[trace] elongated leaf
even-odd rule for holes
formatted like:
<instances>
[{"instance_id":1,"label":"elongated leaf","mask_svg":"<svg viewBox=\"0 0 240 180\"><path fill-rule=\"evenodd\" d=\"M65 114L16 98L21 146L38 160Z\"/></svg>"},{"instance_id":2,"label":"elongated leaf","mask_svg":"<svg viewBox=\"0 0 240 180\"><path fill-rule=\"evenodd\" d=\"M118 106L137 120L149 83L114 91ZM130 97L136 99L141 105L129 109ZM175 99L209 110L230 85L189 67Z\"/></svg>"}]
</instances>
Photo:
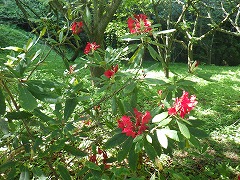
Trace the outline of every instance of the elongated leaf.
<instances>
[{"instance_id":1,"label":"elongated leaf","mask_svg":"<svg viewBox=\"0 0 240 180\"><path fill-rule=\"evenodd\" d=\"M63 39L63 31L60 31L59 36L59 42L62 43Z\"/></svg>"},{"instance_id":2,"label":"elongated leaf","mask_svg":"<svg viewBox=\"0 0 240 180\"><path fill-rule=\"evenodd\" d=\"M152 137L153 140L152 143L151 143L155 150L158 156L160 157L162 153L162 147L157 139L159 138L157 138L157 134L155 131Z\"/></svg>"},{"instance_id":3,"label":"elongated leaf","mask_svg":"<svg viewBox=\"0 0 240 180\"><path fill-rule=\"evenodd\" d=\"M112 111L113 115L116 115L117 111L117 102L116 97L115 95L112 99L111 108L112 106Z\"/></svg>"},{"instance_id":4,"label":"elongated leaf","mask_svg":"<svg viewBox=\"0 0 240 180\"><path fill-rule=\"evenodd\" d=\"M139 47L135 52L131 58L129 59L129 63L131 63L135 62L135 64L139 64L138 63L141 59L143 55L144 51L144 47L145 46L141 45Z\"/></svg>"},{"instance_id":5,"label":"elongated leaf","mask_svg":"<svg viewBox=\"0 0 240 180\"><path fill-rule=\"evenodd\" d=\"M19 180L30 180L29 173L28 169L27 168L26 166L25 168L23 168L22 172L21 172Z\"/></svg>"},{"instance_id":6,"label":"elongated leaf","mask_svg":"<svg viewBox=\"0 0 240 180\"><path fill-rule=\"evenodd\" d=\"M156 132L158 140L160 144L163 148L167 149L168 145L168 141L167 137L165 133L162 129L157 129Z\"/></svg>"},{"instance_id":7,"label":"elongated leaf","mask_svg":"<svg viewBox=\"0 0 240 180\"><path fill-rule=\"evenodd\" d=\"M3 118L0 117L0 130L4 133L2 134L7 135L9 132L8 122Z\"/></svg>"},{"instance_id":8,"label":"elongated leaf","mask_svg":"<svg viewBox=\"0 0 240 180\"><path fill-rule=\"evenodd\" d=\"M26 46L25 51L29 51L30 48L34 45L35 39L34 37L34 39L30 38L27 43Z\"/></svg>"},{"instance_id":9,"label":"elongated leaf","mask_svg":"<svg viewBox=\"0 0 240 180\"><path fill-rule=\"evenodd\" d=\"M189 140L189 141L194 147L199 148L201 147L200 141L196 138L193 136L191 136Z\"/></svg>"},{"instance_id":10,"label":"elongated leaf","mask_svg":"<svg viewBox=\"0 0 240 180\"><path fill-rule=\"evenodd\" d=\"M19 102L22 108L23 108L28 111L33 111L38 105L38 104L34 96L30 93L26 87L21 84L18 84L19 94Z\"/></svg>"},{"instance_id":11,"label":"elongated leaf","mask_svg":"<svg viewBox=\"0 0 240 180\"><path fill-rule=\"evenodd\" d=\"M101 171L101 168L99 166L92 162L88 161L86 161L85 166L89 168L89 169L98 170L96 171Z\"/></svg>"},{"instance_id":12,"label":"elongated leaf","mask_svg":"<svg viewBox=\"0 0 240 180\"><path fill-rule=\"evenodd\" d=\"M144 147L147 154L152 161L155 161L155 159L157 156L157 154L153 146L145 139L144 142Z\"/></svg>"},{"instance_id":13,"label":"elongated leaf","mask_svg":"<svg viewBox=\"0 0 240 180\"><path fill-rule=\"evenodd\" d=\"M33 61L40 55L41 51L41 49L37 51L34 55L31 60Z\"/></svg>"},{"instance_id":14,"label":"elongated leaf","mask_svg":"<svg viewBox=\"0 0 240 180\"><path fill-rule=\"evenodd\" d=\"M4 115L6 111L6 107L5 98L3 94L1 87L0 89L0 115Z\"/></svg>"},{"instance_id":15,"label":"elongated leaf","mask_svg":"<svg viewBox=\"0 0 240 180\"><path fill-rule=\"evenodd\" d=\"M12 50L18 52L23 52L23 49L18 47L10 46L8 47L2 48L0 49L7 50Z\"/></svg>"},{"instance_id":16,"label":"elongated leaf","mask_svg":"<svg viewBox=\"0 0 240 180\"><path fill-rule=\"evenodd\" d=\"M16 162L12 161L8 161L0 165L0 172L4 172L5 170L15 166Z\"/></svg>"},{"instance_id":17,"label":"elongated leaf","mask_svg":"<svg viewBox=\"0 0 240 180\"><path fill-rule=\"evenodd\" d=\"M33 170L32 170L35 177L36 178L38 179L36 180L45 180L49 179L47 178L39 167L34 167Z\"/></svg>"},{"instance_id":18,"label":"elongated leaf","mask_svg":"<svg viewBox=\"0 0 240 180\"><path fill-rule=\"evenodd\" d=\"M205 138L209 136L205 131L197 128L190 127L189 130L193 136L195 136L199 138Z\"/></svg>"},{"instance_id":19,"label":"elongated leaf","mask_svg":"<svg viewBox=\"0 0 240 180\"><path fill-rule=\"evenodd\" d=\"M177 121L177 122L179 129L183 136L187 138L188 140L190 138L190 134L189 130L186 125L179 121Z\"/></svg>"},{"instance_id":20,"label":"elongated leaf","mask_svg":"<svg viewBox=\"0 0 240 180\"><path fill-rule=\"evenodd\" d=\"M68 170L67 171L66 167L60 164L58 166L58 171L62 178L62 179L67 180L71 180L71 177Z\"/></svg>"},{"instance_id":21,"label":"elongated leaf","mask_svg":"<svg viewBox=\"0 0 240 180\"><path fill-rule=\"evenodd\" d=\"M9 180L15 179L15 178L17 174L16 168L15 167L11 167L11 172L10 170L6 179Z\"/></svg>"},{"instance_id":22,"label":"elongated leaf","mask_svg":"<svg viewBox=\"0 0 240 180\"><path fill-rule=\"evenodd\" d=\"M67 121L73 112L78 102L76 97L69 99L67 99L65 103L64 114L64 120Z\"/></svg>"},{"instance_id":23,"label":"elongated leaf","mask_svg":"<svg viewBox=\"0 0 240 180\"><path fill-rule=\"evenodd\" d=\"M165 34L172 33L177 30L175 29L168 29L170 30L165 30L153 33L156 35Z\"/></svg>"},{"instance_id":24,"label":"elongated leaf","mask_svg":"<svg viewBox=\"0 0 240 180\"><path fill-rule=\"evenodd\" d=\"M38 117L45 122L51 123L52 124L56 124L56 121L50 117L43 113L38 109L36 109L38 108L34 109L33 114Z\"/></svg>"},{"instance_id":25,"label":"elongated leaf","mask_svg":"<svg viewBox=\"0 0 240 180\"><path fill-rule=\"evenodd\" d=\"M70 145L65 145L64 148L64 150L73 155L79 157L83 157L87 155L88 154Z\"/></svg>"},{"instance_id":26,"label":"elongated leaf","mask_svg":"<svg viewBox=\"0 0 240 180\"><path fill-rule=\"evenodd\" d=\"M153 123L157 123L167 118L168 116L168 112L163 112L155 116L152 120Z\"/></svg>"},{"instance_id":27,"label":"elongated leaf","mask_svg":"<svg viewBox=\"0 0 240 180\"><path fill-rule=\"evenodd\" d=\"M52 89L58 90L60 88L61 84L49 81L35 80L31 80L26 83L28 85L27 87L30 92L31 92L34 97L42 101L49 103L55 104L61 102L62 99L60 95L56 94Z\"/></svg>"},{"instance_id":28,"label":"elongated leaf","mask_svg":"<svg viewBox=\"0 0 240 180\"><path fill-rule=\"evenodd\" d=\"M163 129L166 136L176 141L180 141L179 140L178 134L176 130L164 129Z\"/></svg>"},{"instance_id":29,"label":"elongated leaf","mask_svg":"<svg viewBox=\"0 0 240 180\"><path fill-rule=\"evenodd\" d=\"M33 115L31 113L24 111L19 111L15 112L9 112L4 116L8 119L10 120L27 119L29 118Z\"/></svg>"},{"instance_id":30,"label":"elongated leaf","mask_svg":"<svg viewBox=\"0 0 240 180\"><path fill-rule=\"evenodd\" d=\"M39 34L40 38L44 36L46 32L47 28L45 26L40 32L40 36Z\"/></svg>"},{"instance_id":31,"label":"elongated leaf","mask_svg":"<svg viewBox=\"0 0 240 180\"><path fill-rule=\"evenodd\" d=\"M121 99L117 99L117 102L118 108L121 114L125 114L125 112L126 112L124 107L123 104L122 100Z\"/></svg>"},{"instance_id":32,"label":"elongated leaf","mask_svg":"<svg viewBox=\"0 0 240 180\"><path fill-rule=\"evenodd\" d=\"M105 149L109 149L113 147L117 146L123 143L123 142L129 137L122 133L118 133L120 134L116 134L105 143Z\"/></svg>"},{"instance_id":33,"label":"elongated leaf","mask_svg":"<svg viewBox=\"0 0 240 180\"><path fill-rule=\"evenodd\" d=\"M152 46L148 45L148 47L147 47L150 54L154 60L158 60L160 58L158 57L159 55Z\"/></svg>"},{"instance_id":34,"label":"elongated leaf","mask_svg":"<svg viewBox=\"0 0 240 180\"><path fill-rule=\"evenodd\" d=\"M129 83L124 90L124 94L125 93L127 94L132 93L136 86L136 83L134 81L130 81Z\"/></svg>"},{"instance_id":35,"label":"elongated leaf","mask_svg":"<svg viewBox=\"0 0 240 180\"><path fill-rule=\"evenodd\" d=\"M128 138L125 142L124 142L122 146L122 151L121 149L118 153L117 159L118 157L118 162L120 162L124 160L127 156L132 146L133 142L133 138L129 137Z\"/></svg>"},{"instance_id":36,"label":"elongated leaf","mask_svg":"<svg viewBox=\"0 0 240 180\"><path fill-rule=\"evenodd\" d=\"M130 150L128 158L129 164L129 166L132 171L136 171L138 162L138 155L135 151L135 147L133 145L131 149L132 150Z\"/></svg>"}]
</instances>

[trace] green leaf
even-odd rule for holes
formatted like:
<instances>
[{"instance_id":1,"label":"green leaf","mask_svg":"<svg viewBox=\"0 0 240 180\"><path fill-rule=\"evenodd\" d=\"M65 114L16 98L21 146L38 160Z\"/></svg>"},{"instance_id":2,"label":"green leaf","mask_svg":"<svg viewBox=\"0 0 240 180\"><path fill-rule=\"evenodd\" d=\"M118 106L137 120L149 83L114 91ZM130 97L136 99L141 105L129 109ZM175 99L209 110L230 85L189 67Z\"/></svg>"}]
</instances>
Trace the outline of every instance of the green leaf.
<instances>
[{"instance_id":1,"label":"green leaf","mask_svg":"<svg viewBox=\"0 0 240 180\"><path fill-rule=\"evenodd\" d=\"M135 62L136 65L139 64L139 63L142 58L144 51L144 45L143 47L142 43L132 56L129 60L129 63L131 63Z\"/></svg>"},{"instance_id":2,"label":"green leaf","mask_svg":"<svg viewBox=\"0 0 240 180\"><path fill-rule=\"evenodd\" d=\"M34 177L38 180L47 180L48 178L48 176L47 178L39 167L33 167L32 173L33 171Z\"/></svg>"},{"instance_id":3,"label":"green leaf","mask_svg":"<svg viewBox=\"0 0 240 180\"><path fill-rule=\"evenodd\" d=\"M63 31L60 31L59 36L59 42L62 43L63 39Z\"/></svg>"},{"instance_id":4,"label":"green leaf","mask_svg":"<svg viewBox=\"0 0 240 180\"><path fill-rule=\"evenodd\" d=\"M160 144L163 148L167 149L168 145L168 140L166 135L164 129L158 129L156 130L157 138Z\"/></svg>"},{"instance_id":5,"label":"green leaf","mask_svg":"<svg viewBox=\"0 0 240 180\"><path fill-rule=\"evenodd\" d=\"M150 54L154 60L158 60L159 59L159 55L152 46L148 45L148 47L147 47Z\"/></svg>"},{"instance_id":6,"label":"green leaf","mask_svg":"<svg viewBox=\"0 0 240 180\"><path fill-rule=\"evenodd\" d=\"M132 146L131 150L130 150L128 158L129 166L132 171L136 171L138 162L138 155L135 151L135 146Z\"/></svg>"},{"instance_id":7,"label":"green leaf","mask_svg":"<svg viewBox=\"0 0 240 180\"><path fill-rule=\"evenodd\" d=\"M6 169L10 169L10 168L15 166L16 164L16 162L12 161L8 161L0 165L0 172L4 172Z\"/></svg>"},{"instance_id":8,"label":"green leaf","mask_svg":"<svg viewBox=\"0 0 240 180\"><path fill-rule=\"evenodd\" d=\"M19 95L19 103L21 106L23 108L28 111L33 111L38 105L38 104L34 96L30 93L26 87L19 83L18 85Z\"/></svg>"},{"instance_id":9,"label":"green leaf","mask_svg":"<svg viewBox=\"0 0 240 180\"><path fill-rule=\"evenodd\" d=\"M6 107L5 98L3 94L1 87L0 89L0 115L4 115L6 111Z\"/></svg>"},{"instance_id":10,"label":"green leaf","mask_svg":"<svg viewBox=\"0 0 240 180\"><path fill-rule=\"evenodd\" d=\"M168 112L163 112L157 115L152 119L152 123L157 123L167 118L168 116Z\"/></svg>"},{"instance_id":11,"label":"green leaf","mask_svg":"<svg viewBox=\"0 0 240 180\"><path fill-rule=\"evenodd\" d=\"M162 127L167 125L171 122L172 118L167 118L163 120L158 123L158 127Z\"/></svg>"},{"instance_id":12,"label":"green leaf","mask_svg":"<svg viewBox=\"0 0 240 180\"><path fill-rule=\"evenodd\" d=\"M131 98L130 103L131 107L136 107L137 106L138 92L138 88L137 87L132 91L131 96Z\"/></svg>"},{"instance_id":13,"label":"green leaf","mask_svg":"<svg viewBox=\"0 0 240 180\"><path fill-rule=\"evenodd\" d=\"M162 129L167 137L168 137L176 141L180 141L178 135L177 131L175 130L166 129Z\"/></svg>"},{"instance_id":14,"label":"green leaf","mask_svg":"<svg viewBox=\"0 0 240 180\"><path fill-rule=\"evenodd\" d=\"M30 38L27 43L26 46L25 51L29 51L29 50L34 44L35 39Z\"/></svg>"},{"instance_id":15,"label":"green leaf","mask_svg":"<svg viewBox=\"0 0 240 180\"><path fill-rule=\"evenodd\" d=\"M152 136L152 140L153 138L152 142L153 143L151 143L155 150L158 156L160 157L162 153L162 148L158 140L156 139L158 139L157 136L156 132L155 131L153 135Z\"/></svg>"},{"instance_id":16,"label":"green leaf","mask_svg":"<svg viewBox=\"0 0 240 180\"><path fill-rule=\"evenodd\" d=\"M64 120L67 121L73 112L78 102L76 97L72 97L74 98L67 99L65 103L64 114Z\"/></svg>"},{"instance_id":17,"label":"green leaf","mask_svg":"<svg viewBox=\"0 0 240 180\"><path fill-rule=\"evenodd\" d=\"M69 145L65 145L64 148L64 150L73 155L79 157L83 157L87 155L88 154L78 149L73 146Z\"/></svg>"},{"instance_id":18,"label":"green leaf","mask_svg":"<svg viewBox=\"0 0 240 180\"><path fill-rule=\"evenodd\" d=\"M155 161L155 159L157 156L157 154L154 148L147 140L146 138L144 141L144 147L147 154L152 161Z\"/></svg>"},{"instance_id":19,"label":"green leaf","mask_svg":"<svg viewBox=\"0 0 240 180\"><path fill-rule=\"evenodd\" d=\"M109 149L113 147L117 146L121 144L126 140L127 140L128 136L124 135L126 134L120 133L118 134L116 134L105 143L105 149Z\"/></svg>"},{"instance_id":20,"label":"green leaf","mask_svg":"<svg viewBox=\"0 0 240 180\"><path fill-rule=\"evenodd\" d=\"M40 36L40 38L44 36L46 32L47 28L45 26L40 32L39 38Z\"/></svg>"},{"instance_id":21,"label":"green leaf","mask_svg":"<svg viewBox=\"0 0 240 180\"><path fill-rule=\"evenodd\" d=\"M66 167L60 164L58 164L58 171L61 176L63 180L71 180L71 177L68 170L67 171Z\"/></svg>"},{"instance_id":22,"label":"green leaf","mask_svg":"<svg viewBox=\"0 0 240 180\"><path fill-rule=\"evenodd\" d=\"M17 120L22 119L27 119L31 117L33 115L31 113L24 111L18 111L16 112L9 112L4 116L9 120L15 120L13 119Z\"/></svg>"},{"instance_id":23,"label":"green leaf","mask_svg":"<svg viewBox=\"0 0 240 180\"><path fill-rule=\"evenodd\" d=\"M97 171L101 171L101 168L99 166L92 162L88 161L86 161L85 166L89 168L90 169L92 169Z\"/></svg>"},{"instance_id":24,"label":"green leaf","mask_svg":"<svg viewBox=\"0 0 240 180\"><path fill-rule=\"evenodd\" d=\"M90 169L88 167L84 166L83 168L78 171L77 170L76 177L83 177L83 175Z\"/></svg>"},{"instance_id":25,"label":"green leaf","mask_svg":"<svg viewBox=\"0 0 240 180\"><path fill-rule=\"evenodd\" d=\"M23 52L24 50L22 48L11 46L3 48L0 49L7 50L12 50L18 52Z\"/></svg>"},{"instance_id":26,"label":"green leaf","mask_svg":"<svg viewBox=\"0 0 240 180\"><path fill-rule=\"evenodd\" d=\"M0 117L0 129L3 133L5 135L9 134L9 130L8 123L5 119Z\"/></svg>"},{"instance_id":27,"label":"green leaf","mask_svg":"<svg viewBox=\"0 0 240 180\"><path fill-rule=\"evenodd\" d=\"M119 177L129 175L130 173L129 169L124 167L120 167L116 168L118 167L114 167L110 170L114 173L115 176Z\"/></svg>"},{"instance_id":28,"label":"green leaf","mask_svg":"<svg viewBox=\"0 0 240 180\"><path fill-rule=\"evenodd\" d=\"M173 33L173 32L177 30L175 29L167 29L169 30L165 30L156 32L154 32L155 37L157 35L164 34Z\"/></svg>"},{"instance_id":29,"label":"green leaf","mask_svg":"<svg viewBox=\"0 0 240 180\"><path fill-rule=\"evenodd\" d=\"M56 124L56 121L52 118L43 113L38 109L36 109L38 108L34 109L33 114L45 122L51 123L52 124Z\"/></svg>"},{"instance_id":30,"label":"green leaf","mask_svg":"<svg viewBox=\"0 0 240 180\"><path fill-rule=\"evenodd\" d=\"M191 136L189 140L189 141L194 147L199 148L201 147L200 141L196 138L193 136Z\"/></svg>"},{"instance_id":31,"label":"green leaf","mask_svg":"<svg viewBox=\"0 0 240 180\"><path fill-rule=\"evenodd\" d=\"M55 92L51 90L54 89L56 89L55 90L60 88L60 84L49 81L36 80L32 80L25 83L29 86L27 86L28 89L34 97L42 101L49 103L55 104L60 102L61 100L61 96L54 93Z\"/></svg>"},{"instance_id":32,"label":"green leaf","mask_svg":"<svg viewBox=\"0 0 240 180\"><path fill-rule=\"evenodd\" d=\"M209 136L205 131L197 128L189 127L189 130L192 135L199 138L205 138Z\"/></svg>"},{"instance_id":33,"label":"green leaf","mask_svg":"<svg viewBox=\"0 0 240 180\"><path fill-rule=\"evenodd\" d=\"M26 167L24 167L20 175L20 176L19 180L30 180L28 168Z\"/></svg>"},{"instance_id":34,"label":"green leaf","mask_svg":"<svg viewBox=\"0 0 240 180\"><path fill-rule=\"evenodd\" d=\"M122 100L121 99L117 99L117 102L118 108L121 114L125 114L125 112L126 112L124 107L123 104Z\"/></svg>"},{"instance_id":35,"label":"green leaf","mask_svg":"<svg viewBox=\"0 0 240 180\"><path fill-rule=\"evenodd\" d=\"M15 167L11 167L11 172L10 170L6 179L8 180L12 180L15 179L16 174L17 176L16 168ZM19 174L18 173L18 175L19 175Z\"/></svg>"},{"instance_id":36,"label":"green leaf","mask_svg":"<svg viewBox=\"0 0 240 180\"><path fill-rule=\"evenodd\" d=\"M128 138L122 145L122 149L118 152L118 157L117 155L118 162L120 162L124 160L127 156L132 146L133 142L133 138L129 137Z\"/></svg>"},{"instance_id":37,"label":"green leaf","mask_svg":"<svg viewBox=\"0 0 240 180\"><path fill-rule=\"evenodd\" d=\"M111 105L112 109L112 111L113 115L116 115L117 111L117 103L116 96L113 96Z\"/></svg>"},{"instance_id":38,"label":"green leaf","mask_svg":"<svg viewBox=\"0 0 240 180\"><path fill-rule=\"evenodd\" d=\"M127 94L132 93L136 86L136 83L134 81L130 81L124 90L124 94L125 93Z\"/></svg>"},{"instance_id":39,"label":"green leaf","mask_svg":"<svg viewBox=\"0 0 240 180\"><path fill-rule=\"evenodd\" d=\"M177 122L179 129L182 134L182 135L188 139L190 138L190 134L189 130L186 125L181 122L177 120Z\"/></svg>"},{"instance_id":40,"label":"green leaf","mask_svg":"<svg viewBox=\"0 0 240 180\"><path fill-rule=\"evenodd\" d=\"M41 49L37 51L31 59L31 61L33 61L40 55L41 51Z\"/></svg>"}]
</instances>

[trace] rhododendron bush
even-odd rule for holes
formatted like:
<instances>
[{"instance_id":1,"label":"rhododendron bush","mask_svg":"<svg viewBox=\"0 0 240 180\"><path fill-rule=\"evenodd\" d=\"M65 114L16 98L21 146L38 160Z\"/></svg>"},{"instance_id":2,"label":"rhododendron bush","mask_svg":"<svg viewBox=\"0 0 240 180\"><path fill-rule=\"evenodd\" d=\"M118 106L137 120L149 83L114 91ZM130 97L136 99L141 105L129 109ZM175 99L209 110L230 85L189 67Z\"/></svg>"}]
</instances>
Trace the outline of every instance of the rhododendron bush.
<instances>
[{"instance_id":1,"label":"rhododendron bush","mask_svg":"<svg viewBox=\"0 0 240 180\"><path fill-rule=\"evenodd\" d=\"M129 29L129 34L121 39L133 42L129 45L121 49L114 49L110 47L104 49L95 42L87 42L80 64L73 64L62 74L62 82L57 82L53 79L48 78L38 79L34 74L45 60L52 49L48 52L34 51L34 47L47 29L42 30L38 39L31 39L23 48L13 47L7 47L2 49L14 51L5 60L0 70L0 89L1 145L4 155L1 159L0 170L4 179L24 178L29 179L35 178L50 179L87 179L91 178L110 179L123 179L127 177L145 176L149 178L155 171L142 175L140 170L149 166L158 171L161 164L159 159L162 154L170 154L175 149L193 146L197 148L201 146L198 138L205 136L204 132L197 128L200 121L193 118L190 115L197 105L197 98L193 93L195 89L190 86L190 82L180 77L175 76L165 82L147 78L142 69L142 57L146 48L155 59L158 53L151 46L156 43L152 37L166 32L157 31L157 25L153 26L149 18L144 13L128 18L126 25ZM76 37L82 32L83 23L74 21L69 28L72 35ZM99 78L86 73L87 69L93 67L100 67L105 70ZM154 95L150 92L152 87L161 87ZM60 38L59 43L63 43L64 39Z\"/></svg>"}]
</instances>

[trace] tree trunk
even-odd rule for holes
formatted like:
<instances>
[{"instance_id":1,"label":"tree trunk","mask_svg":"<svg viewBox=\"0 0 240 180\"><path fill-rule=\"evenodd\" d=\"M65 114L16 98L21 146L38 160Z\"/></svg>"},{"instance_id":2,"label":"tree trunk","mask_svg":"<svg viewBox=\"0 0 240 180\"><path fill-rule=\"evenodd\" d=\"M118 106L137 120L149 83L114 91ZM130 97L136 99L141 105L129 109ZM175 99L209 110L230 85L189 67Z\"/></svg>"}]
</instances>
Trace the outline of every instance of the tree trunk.
<instances>
[{"instance_id":1,"label":"tree trunk","mask_svg":"<svg viewBox=\"0 0 240 180\"><path fill-rule=\"evenodd\" d=\"M188 45L188 72L191 72L191 68L193 61L194 63L193 56L193 42L192 44L191 40L189 40Z\"/></svg>"}]
</instances>

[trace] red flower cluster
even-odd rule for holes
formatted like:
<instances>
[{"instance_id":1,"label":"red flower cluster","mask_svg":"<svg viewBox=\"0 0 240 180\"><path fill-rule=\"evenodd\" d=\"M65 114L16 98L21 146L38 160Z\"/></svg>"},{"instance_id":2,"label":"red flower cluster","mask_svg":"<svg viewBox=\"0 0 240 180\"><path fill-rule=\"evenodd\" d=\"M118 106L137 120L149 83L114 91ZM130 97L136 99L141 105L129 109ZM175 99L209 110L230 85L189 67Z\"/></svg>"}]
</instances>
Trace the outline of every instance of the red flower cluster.
<instances>
[{"instance_id":1,"label":"red flower cluster","mask_svg":"<svg viewBox=\"0 0 240 180\"><path fill-rule=\"evenodd\" d=\"M122 133L126 133L127 136L130 136L134 138L139 135L143 133L143 132L149 127L145 125L150 121L151 117L150 113L148 110L144 115L135 108L134 107L135 120L136 120L135 124L132 122L130 117L125 115L119 120L118 121L118 127L122 129Z\"/></svg>"},{"instance_id":2,"label":"red flower cluster","mask_svg":"<svg viewBox=\"0 0 240 180\"><path fill-rule=\"evenodd\" d=\"M195 95L191 95L190 100L188 97L188 92L186 92L184 91L182 96L180 98L176 98L175 102L173 106L174 107L169 108L168 110L168 114L170 115L174 115L179 114L180 116L180 117L184 118L186 114L187 114L195 107L198 102L196 101L196 97Z\"/></svg>"},{"instance_id":3,"label":"red flower cluster","mask_svg":"<svg viewBox=\"0 0 240 180\"><path fill-rule=\"evenodd\" d=\"M138 33L144 33L148 32L152 30L151 26L151 22L148 20L146 15L144 14L140 14L138 15L134 15L134 19L130 17L127 22L128 23L128 27L130 31L131 34Z\"/></svg>"},{"instance_id":4,"label":"red flower cluster","mask_svg":"<svg viewBox=\"0 0 240 180\"><path fill-rule=\"evenodd\" d=\"M107 78L111 78L113 75L114 77L114 75L118 70L118 65L115 65L114 67L113 65L111 69L104 72L104 74Z\"/></svg>"},{"instance_id":5,"label":"red flower cluster","mask_svg":"<svg viewBox=\"0 0 240 180\"><path fill-rule=\"evenodd\" d=\"M82 21L78 22L73 22L71 26L71 31L72 29L73 34L79 34L80 33L82 29L83 23Z\"/></svg>"},{"instance_id":6,"label":"red flower cluster","mask_svg":"<svg viewBox=\"0 0 240 180\"><path fill-rule=\"evenodd\" d=\"M89 54L89 53L94 51L101 46L99 45L97 45L96 42L90 43L91 42L87 42L87 44L84 50L84 54Z\"/></svg>"},{"instance_id":7,"label":"red flower cluster","mask_svg":"<svg viewBox=\"0 0 240 180\"><path fill-rule=\"evenodd\" d=\"M102 159L103 157L102 161L106 170L107 169L111 166L107 165L107 159L108 157L106 151L102 150L99 148L98 149L98 155L103 155L102 156ZM97 165L98 165L97 156L96 154L94 154L89 157L89 161L90 161L96 164Z\"/></svg>"}]
</instances>

